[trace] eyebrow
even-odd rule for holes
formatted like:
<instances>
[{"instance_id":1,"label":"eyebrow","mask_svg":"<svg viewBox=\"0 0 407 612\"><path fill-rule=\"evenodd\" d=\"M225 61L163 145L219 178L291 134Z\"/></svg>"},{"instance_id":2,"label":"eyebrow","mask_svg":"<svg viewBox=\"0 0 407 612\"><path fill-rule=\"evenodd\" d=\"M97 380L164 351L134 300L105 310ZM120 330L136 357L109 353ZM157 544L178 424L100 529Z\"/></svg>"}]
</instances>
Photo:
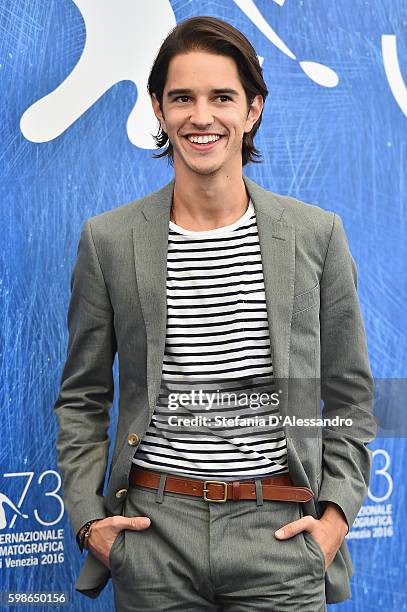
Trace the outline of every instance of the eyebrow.
<instances>
[{"instance_id":1,"label":"eyebrow","mask_svg":"<svg viewBox=\"0 0 407 612\"><path fill-rule=\"evenodd\" d=\"M181 89L174 89L167 92L167 98L171 98L178 95L188 95L193 93L193 89L183 88ZM211 89L210 93L219 95L224 94L229 94L239 96L239 92L231 88L223 88L221 89Z\"/></svg>"}]
</instances>

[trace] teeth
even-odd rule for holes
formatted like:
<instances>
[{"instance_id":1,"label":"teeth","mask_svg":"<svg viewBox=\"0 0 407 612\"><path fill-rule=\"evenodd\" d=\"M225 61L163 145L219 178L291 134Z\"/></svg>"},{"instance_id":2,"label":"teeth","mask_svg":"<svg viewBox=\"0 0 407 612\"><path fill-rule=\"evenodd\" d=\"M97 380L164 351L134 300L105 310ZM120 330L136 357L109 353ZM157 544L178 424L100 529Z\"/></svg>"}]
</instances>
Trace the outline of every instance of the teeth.
<instances>
[{"instance_id":1,"label":"teeth","mask_svg":"<svg viewBox=\"0 0 407 612\"><path fill-rule=\"evenodd\" d=\"M213 142L219 140L221 136L217 135L212 135L208 136L188 136L188 141L201 144L205 144L209 142Z\"/></svg>"}]
</instances>

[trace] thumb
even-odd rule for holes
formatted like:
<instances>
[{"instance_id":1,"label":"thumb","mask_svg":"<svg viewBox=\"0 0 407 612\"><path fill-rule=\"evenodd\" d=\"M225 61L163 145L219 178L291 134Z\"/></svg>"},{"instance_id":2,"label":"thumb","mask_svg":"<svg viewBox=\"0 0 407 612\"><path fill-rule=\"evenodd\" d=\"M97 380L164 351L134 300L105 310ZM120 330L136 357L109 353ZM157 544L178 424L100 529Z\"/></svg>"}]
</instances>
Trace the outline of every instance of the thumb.
<instances>
[{"instance_id":1,"label":"thumb","mask_svg":"<svg viewBox=\"0 0 407 612\"><path fill-rule=\"evenodd\" d=\"M126 525L123 527L128 529L137 530L142 530L150 526L151 522L151 521L148 517L142 516L138 516L134 517L127 517Z\"/></svg>"},{"instance_id":2,"label":"thumb","mask_svg":"<svg viewBox=\"0 0 407 612\"><path fill-rule=\"evenodd\" d=\"M273 533L279 539L285 539L290 538L304 530L306 526L305 523L304 516L302 518L286 524Z\"/></svg>"},{"instance_id":3,"label":"thumb","mask_svg":"<svg viewBox=\"0 0 407 612\"><path fill-rule=\"evenodd\" d=\"M150 527L151 520L147 516L121 516L120 519L121 519L120 524L120 529L132 529L137 531L142 529L146 529L146 527Z\"/></svg>"},{"instance_id":4,"label":"thumb","mask_svg":"<svg viewBox=\"0 0 407 612\"><path fill-rule=\"evenodd\" d=\"M312 516L303 516L296 520L286 524L281 527L274 532L275 537L280 540L284 540L287 538L291 538L296 535L302 531L306 530L310 530L315 520Z\"/></svg>"}]
</instances>

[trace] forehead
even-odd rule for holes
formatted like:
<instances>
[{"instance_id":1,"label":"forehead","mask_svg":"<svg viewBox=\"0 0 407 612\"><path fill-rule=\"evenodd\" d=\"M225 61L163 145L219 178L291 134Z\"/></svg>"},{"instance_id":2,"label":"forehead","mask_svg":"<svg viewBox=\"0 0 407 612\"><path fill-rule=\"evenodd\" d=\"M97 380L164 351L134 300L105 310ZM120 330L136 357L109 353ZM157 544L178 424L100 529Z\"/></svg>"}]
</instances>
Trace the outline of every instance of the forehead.
<instances>
[{"instance_id":1,"label":"forehead","mask_svg":"<svg viewBox=\"0 0 407 612\"><path fill-rule=\"evenodd\" d=\"M165 91L170 88L179 87L184 87L200 89L204 88L229 87L243 91L236 64L233 58L226 56L200 51L194 51L174 56L171 60L169 64Z\"/></svg>"}]
</instances>

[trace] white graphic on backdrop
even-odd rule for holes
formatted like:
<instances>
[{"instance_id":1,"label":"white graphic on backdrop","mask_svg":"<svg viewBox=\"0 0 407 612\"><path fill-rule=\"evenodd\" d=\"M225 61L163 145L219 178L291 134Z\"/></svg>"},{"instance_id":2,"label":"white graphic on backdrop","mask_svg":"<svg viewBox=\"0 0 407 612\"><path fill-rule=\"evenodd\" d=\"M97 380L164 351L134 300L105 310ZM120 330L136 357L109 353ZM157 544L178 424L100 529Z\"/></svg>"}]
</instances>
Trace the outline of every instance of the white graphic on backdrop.
<instances>
[{"instance_id":1,"label":"white graphic on backdrop","mask_svg":"<svg viewBox=\"0 0 407 612\"><path fill-rule=\"evenodd\" d=\"M127 120L127 133L131 143L140 148L151 149L155 146L151 135L157 131L157 123L146 88L149 71L163 39L177 23L169 0L151 0L147 3L136 3L132 0L100 0L96 3L85 0L73 0L83 16L86 30L86 38L84 50L77 64L65 80L53 91L30 106L21 117L20 127L25 138L33 142L47 142L59 136L79 118L111 87L122 80L132 80L137 88L137 101ZM251 0L234 0L236 4L270 41L280 50L294 60L296 56L275 33ZM335 87L338 83L338 76L333 70L320 63L308 61L299 61L300 68L317 84L327 87ZM286 0L274 0L280 7ZM258 57L262 66L264 58Z\"/></svg>"},{"instance_id":2,"label":"white graphic on backdrop","mask_svg":"<svg viewBox=\"0 0 407 612\"><path fill-rule=\"evenodd\" d=\"M387 450L383 449L376 449L372 451L372 475L371 482L368 488L367 502L361 507L355 520L349 532L346 537L349 540L361 540L375 538L392 538L394 534L393 525L393 505L390 500L393 492L393 478L389 470L391 463L390 456ZM374 494L372 488L379 489Z\"/></svg>"},{"instance_id":3,"label":"white graphic on backdrop","mask_svg":"<svg viewBox=\"0 0 407 612\"><path fill-rule=\"evenodd\" d=\"M395 35L382 35L382 51L384 67L390 87L395 99L403 113L407 116L407 88L403 80L397 55L397 41Z\"/></svg>"},{"instance_id":4,"label":"white graphic on backdrop","mask_svg":"<svg viewBox=\"0 0 407 612\"><path fill-rule=\"evenodd\" d=\"M78 62L66 79L52 92L36 102L25 111L20 122L20 127L24 137L33 142L47 142L59 136L90 108L100 97L114 85L123 80L133 81L137 88L137 100L127 120L127 133L131 142L138 147L148 149L155 148L151 134L157 132L157 123L146 88L148 75L158 50L167 34L177 24L169 0L150 0L146 2L136 2L132 0L74 0L84 19L86 31L86 40L83 52Z\"/></svg>"},{"instance_id":5,"label":"white graphic on backdrop","mask_svg":"<svg viewBox=\"0 0 407 612\"><path fill-rule=\"evenodd\" d=\"M4 493L0 492L0 570L39 565L52 565L64 563L64 528L55 527L64 517L64 504L60 493L62 489L62 477L55 469L47 469L36 476L34 471L4 473L0 477L10 479L13 487L21 492L15 505ZM20 508L28 503L31 507L29 524L26 523L22 529L18 526L14 527L18 515L28 520L28 515L21 512ZM11 518L8 522L4 506L8 506L14 511ZM47 516L40 516L43 510Z\"/></svg>"},{"instance_id":6,"label":"white graphic on backdrop","mask_svg":"<svg viewBox=\"0 0 407 612\"><path fill-rule=\"evenodd\" d=\"M7 521L5 509L5 506L9 506L13 511L23 518L27 519L28 515L22 513L9 498L5 494L0 492L0 530L6 529L7 525Z\"/></svg>"},{"instance_id":7,"label":"white graphic on backdrop","mask_svg":"<svg viewBox=\"0 0 407 612\"><path fill-rule=\"evenodd\" d=\"M59 136L90 108L107 90L122 80L132 80L137 88L137 101L128 118L126 127L129 140L137 147L147 149L154 148L151 135L157 131L157 124L146 89L148 74L162 40L177 23L169 0L151 0L147 3L138 4L130 0L99 0L97 4L84 0L73 0L83 16L86 29L86 40L83 52L77 64L65 80L53 91L30 106L21 117L20 126L23 136L33 142L47 142ZM382 50L384 67L391 90L402 112L407 116L407 89L404 83L397 56L396 36L392 35L382 35ZM236 4L266 37L283 53L295 61L296 56L272 29L252 0L233 0ZM316 83L325 87L336 87L340 79L335 71L323 64L311 61L298 61L299 65L306 75ZM284 6L285 0L273 0L280 6ZM259 56L261 66L264 58Z\"/></svg>"},{"instance_id":8,"label":"white graphic on backdrop","mask_svg":"<svg viewBox=\"0 0 407 612\"><path fill-rule=\"evenodd\" d=\"M293 60L297 59L295 55L274 31L260 12L252 0L234 0L235 4L239 7L256 26L278 49ZM337 86L339 79L336 72L323 64L311 61L299 61L299 65L305 74L316 83L325 87L333 87ZM283 1L278 3L282 5Z\"/></svg>"}]
</instances>

